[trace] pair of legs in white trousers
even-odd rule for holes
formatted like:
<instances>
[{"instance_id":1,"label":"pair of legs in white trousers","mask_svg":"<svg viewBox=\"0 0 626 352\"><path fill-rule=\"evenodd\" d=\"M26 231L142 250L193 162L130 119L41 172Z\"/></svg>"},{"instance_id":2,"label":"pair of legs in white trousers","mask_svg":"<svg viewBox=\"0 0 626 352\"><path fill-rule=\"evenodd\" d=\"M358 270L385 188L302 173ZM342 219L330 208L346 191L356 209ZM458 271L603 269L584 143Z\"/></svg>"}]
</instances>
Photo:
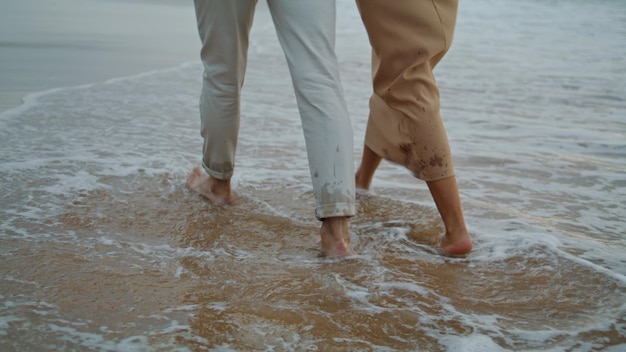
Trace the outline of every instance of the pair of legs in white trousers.
<instances>
[{"instance_id":1,"label":"pair of legs in white trousers","mask_svg":"<svg viewBox=\"0 0 626 352\"><path fill-rule=\"evenodd\" d=\"M335 43L335 23L336 9L334 0L267 0L279 40L287 60L302 122L312 182L316 200L315 214L318 219L345 218L355 214L354 186L353 135L340 81L338 65L334 49ZM194 0L199 33L202 43L201 58L204 66L203 83L200 102L201 134L204 138L203 153L203 169L214 180L229 180L233 173L240 117L240 99L247 63L249 36L257 0ZM347 219L341 227L347 229ZM322 230L322 243L325 236Z\"/></svg>"}]
</instances>

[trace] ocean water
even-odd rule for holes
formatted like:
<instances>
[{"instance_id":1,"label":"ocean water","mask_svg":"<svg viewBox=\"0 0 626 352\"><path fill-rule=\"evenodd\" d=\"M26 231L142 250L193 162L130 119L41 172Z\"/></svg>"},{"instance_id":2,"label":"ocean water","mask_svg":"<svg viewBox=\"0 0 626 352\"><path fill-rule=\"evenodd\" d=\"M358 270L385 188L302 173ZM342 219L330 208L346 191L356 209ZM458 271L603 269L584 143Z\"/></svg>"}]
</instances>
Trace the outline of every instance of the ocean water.
<instances>
[{"instance_id":1,"label":"ocean water","mask_svg":"<svg viewBox=\"0 0 626 352\"><path fill-rule=\"evenodd\" d=\"M626 351L626 46L626 3L622 1L461 0L456 36L451 50L436 71L442 95L442 111L451 143L466 219L476 247L465 259L436 256L431 245L444 229L426 187L401 167L384 162L377 172L370 195L357 197L359 214L351 221L351 235L358 255L343 261L319 257L318 229L301 127L287 69L266 8L261 4L253 27L249 66L243 96L241 127L234 184L239 200L232 207L216 207L184 188L185 175L200 162L198 99L202 69L199 62L186 62L167 69L28 94L22 104L0 114L0 351L519 351ZM353 1L339 0L337 50L355 135L355 159L360 158L370 92L369 46Z\"/></svg>"}]
</instances>

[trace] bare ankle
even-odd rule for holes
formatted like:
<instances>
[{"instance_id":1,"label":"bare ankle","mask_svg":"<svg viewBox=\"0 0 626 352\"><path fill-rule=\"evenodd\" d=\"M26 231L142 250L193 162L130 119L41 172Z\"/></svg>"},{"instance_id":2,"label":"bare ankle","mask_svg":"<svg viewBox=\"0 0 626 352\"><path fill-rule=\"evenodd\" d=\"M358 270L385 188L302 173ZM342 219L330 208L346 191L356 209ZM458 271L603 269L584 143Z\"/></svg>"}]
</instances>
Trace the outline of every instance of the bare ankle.
<instances>
[{"instance_id":1,"label":"bare ankle","mask_svg":"<svg viewBox=\"0 0 626 352\"><path fill-rule=\"evenodd\" d=\"M230 180L222 180L214 178L214 177L209 175L209 181L211 192L217 196L230 196L231 190Z\"/></svg>"},{"instance_id":2,"label":"bare ankle","mask_svg":"<svg viewBox=\"0 0 626 352\"><path fill-rule=\"evenodd\" d=\"M208 174L201 168L197 167L192 170L187 179L187 187L205 197L213 203L217 205L224 205L232 203L230 180L219 180Z\"/></svg>"},{"instance_id":3,"label":"bare ankle","mask_svg":"<svg viewBox=\"0 0 626 352\"><path fill-rule=\"evenodd\" d=\"M440 243L436 246L439 253L445 256L460 256L464 255L468 253L472 250L473 246L471 237L466 229L453 232L447 231L446 230L446 234L441 238Z\"/></svg>"},{"instance_id":4,"label":"bare ankle","mask_svg":"<svg viewBox=\"0 0 626 352\"><path fill-rule=\"evenodd\" d=\"M323 223L320 230L322 250L322 254L327 257L343 257L354 254L350 248L350 237L347 217L331 217L323 219Z\"/></svg>"},{"instance_id":5,"label":"bare ankle","mask_svg":"<svg viewBox=\"0 0 626 352\"><path fill-rule=\"evenodd\" d=\"M368 191L370 187L371 181L371 179L369 180L364 179L362 175L361 169L359 168L356 173L355 176L355 183L356 189Z\"/></svg>"}]
</instances>

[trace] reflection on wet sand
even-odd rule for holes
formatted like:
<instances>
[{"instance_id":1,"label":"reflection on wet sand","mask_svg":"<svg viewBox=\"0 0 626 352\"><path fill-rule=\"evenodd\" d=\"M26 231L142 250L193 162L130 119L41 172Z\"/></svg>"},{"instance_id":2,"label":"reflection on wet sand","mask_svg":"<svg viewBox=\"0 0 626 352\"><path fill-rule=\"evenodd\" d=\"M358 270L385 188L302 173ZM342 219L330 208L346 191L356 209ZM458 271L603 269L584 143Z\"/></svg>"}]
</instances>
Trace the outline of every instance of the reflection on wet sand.
<instances>
[{"instance_id":1,"label":"reflection on wet sand","mask_svg":"<svg viewBox=\"0 0 626 352\"><path fill-rule=\"evenodd\" d=\"M443 230L435 209L374 195L358 196L359 214L351 222L358 255L344 260L328 260L319 256L318 223L277 215L276 208L284 207L305 215L314 204L311 193L286 195L293 189L279 192L242 187L237 202L231 206L216 206L186 190L172 174L115 181L117 190L82 193L58 220L80 242L91 242L90 253L79 254L60 245L17 250L20 259L4 263L15 268L27 261L39 266L38 275L28 279L42 286L42 297L64 315L90 326L106 326L109 337L114 338L117 331L145 331L149 325L164 328L175 322L180 325L149 339L177 338L178 343L196 349L229 346L237 351L268 348L305 350L316 347L321 350L374 349L379 346L399 350L416 349L443 350L439 340L447 334L469 334L478 329L475 319L502 328L502 336L493 340L502 345L512 344L519 329L543 335L548 327L557 331L579 326L582 331L590 326L589 315L619 303L609 293L621 288L587 268L553 253L551 248L520 243L520 253L499 259L496 254L493 260L454 259L437 256L430 248ZM569 339L569 334L555 334L550 343L555 347ZM617 326L603 334L604 339L621 340ZM589 299L592 292L599 293L596 302Z\"/></svg>"}]
</instances>

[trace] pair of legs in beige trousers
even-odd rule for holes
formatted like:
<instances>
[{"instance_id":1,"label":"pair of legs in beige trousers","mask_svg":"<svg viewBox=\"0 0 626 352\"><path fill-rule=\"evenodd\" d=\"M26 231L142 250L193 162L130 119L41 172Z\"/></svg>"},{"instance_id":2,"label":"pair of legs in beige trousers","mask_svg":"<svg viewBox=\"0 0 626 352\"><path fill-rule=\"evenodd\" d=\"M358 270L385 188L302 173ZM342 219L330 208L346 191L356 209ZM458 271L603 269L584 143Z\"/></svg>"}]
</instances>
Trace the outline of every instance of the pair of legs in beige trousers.
<instances>
[{"instance_id":1,"label":"pair of legs in beige trousers","mask_svg":"<svg viewBox=\"0 0 626 352\"><path fill-rule=\"evenodd\" d=\"M351 254L349 247L348 217L355 215L354 182L353 135L341 85L335 50L335 23L336 9L334 0L267 0L280 43L288 64L302 122L316 203L315 216L322 221L321 235L322 253L331 257ZM201 57L204 66L203 83L200 101L201 133L204 139L202 168L196 167L188 177L187 185L216 204L227 204L232 202L230 179L233 174L240 118L240 95L246 71L249 37L257 0L195 0L195 6L199 33L202 44Z\"/></svg>"},{"instance_id":2,"label":"pair of legs in beige trousers","mask_svg":"<svg viewBox=\"0 0 626 352\"><path fill-rule=\"evenodd\" d=\"M446 255L463 255L471 250L472 242L465 224L448 141L440 113L440 101L438 88L432 70L449 49L452 40L456 19L458 0L356 0L372 47L373 94L370 101L370 112L361 164L356 174L356 187L365 190L369 189L375 171L383 158L405 166L418 178L426 181L444 223L446 231L437 247L440 253Z\"/></svg>"}]
</instances>

